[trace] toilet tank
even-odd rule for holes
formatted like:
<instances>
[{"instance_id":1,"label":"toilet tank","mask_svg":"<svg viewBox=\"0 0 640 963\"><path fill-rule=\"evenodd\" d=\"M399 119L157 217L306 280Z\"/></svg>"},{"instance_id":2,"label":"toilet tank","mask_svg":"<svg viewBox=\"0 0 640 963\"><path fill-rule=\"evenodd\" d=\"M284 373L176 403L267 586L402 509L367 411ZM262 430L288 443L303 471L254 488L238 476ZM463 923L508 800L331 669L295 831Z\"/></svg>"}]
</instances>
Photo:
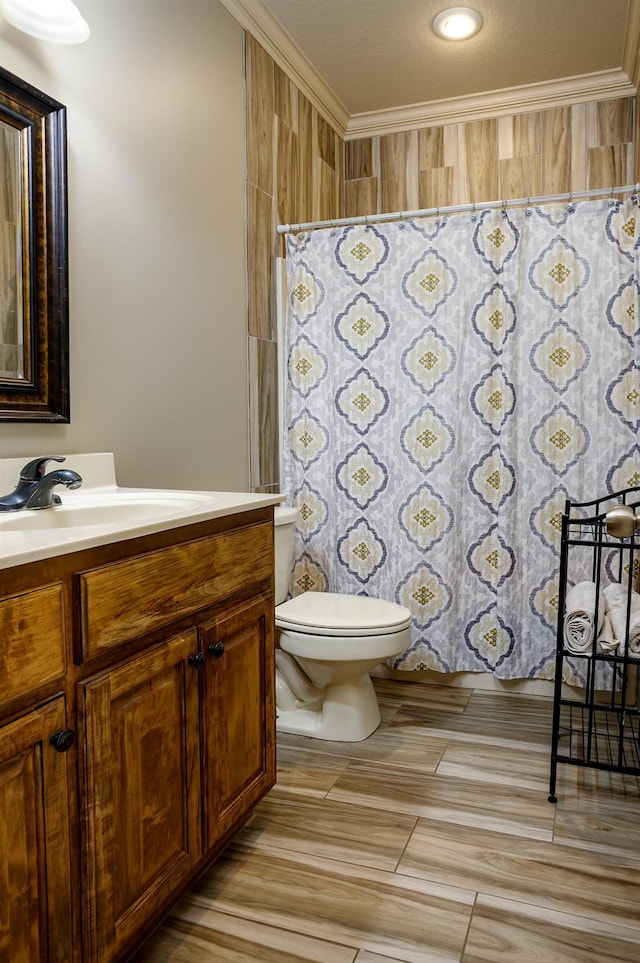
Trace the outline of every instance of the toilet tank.
<instances>
[{"instance_id":1,"label":"toilet tank","mask_svg":"<svg viewBox=\"0 0 640 963\"><path fill-rule=\"evenodd\" d=\"M274 510L274 534L275 580L275 604L277 605L286 600L289 590L293 560L294 532L295 524L299 517L299 512L296 508L276 506Z\"/></svg>"}]
</instances>

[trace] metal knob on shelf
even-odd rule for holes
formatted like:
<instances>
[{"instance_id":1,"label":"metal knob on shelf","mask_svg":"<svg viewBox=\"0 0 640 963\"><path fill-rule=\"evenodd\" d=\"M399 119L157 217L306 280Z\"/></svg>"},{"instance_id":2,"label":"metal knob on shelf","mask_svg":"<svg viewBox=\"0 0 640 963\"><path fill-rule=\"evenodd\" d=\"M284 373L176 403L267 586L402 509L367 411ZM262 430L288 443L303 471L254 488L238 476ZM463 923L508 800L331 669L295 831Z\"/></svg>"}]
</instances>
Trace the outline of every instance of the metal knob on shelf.
<instances>
[{"instance_id":1,"label":"metal knob on shelf","mask_svg":"<svg viewBox=\"0 0 640 963\"><path fill-rule=\"evenodd\" d=\"M609 535L620 539L632 537L635 531L640 531L640 513L635 512L631 506L620 504L606 512L606 519L607 531Z\"/></svg>"},{"instance_id":2,"label":"metal knob on shelf","mask_svg":"<svg viewBox=\"0 0 640 963\"><path fill-rule=\"evenodd\" d=\"M217 659L221 657L224 653L225 649L224 643L220 642L213 644L208 645L208 651L213 657Z\"/></svg>"},{"instance_id":3,"label":"metal knob on shelf","mask_svg":"<svg viewBox=\"0 0 640 963\"><path fill-rule=\"evenodd\" d=\"M198 669L202 668L205 663L205 654L202 652L198 652L193 654L188 657L188 662L193 666Z\"/></svg>"}]
</instances>

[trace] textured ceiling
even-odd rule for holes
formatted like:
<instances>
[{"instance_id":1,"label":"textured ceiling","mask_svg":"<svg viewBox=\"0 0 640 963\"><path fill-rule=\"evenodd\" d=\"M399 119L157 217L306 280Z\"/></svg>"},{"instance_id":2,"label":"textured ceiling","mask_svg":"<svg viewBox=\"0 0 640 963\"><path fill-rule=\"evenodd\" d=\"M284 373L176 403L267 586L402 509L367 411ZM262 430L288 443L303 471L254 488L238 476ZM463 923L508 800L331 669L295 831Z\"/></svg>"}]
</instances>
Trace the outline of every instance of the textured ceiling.
<instances>
[{"instance_id":1,"label":"textured ceiling","mask_svg":"<svg viewBox=\"0 0 640 963\"><path fill-rule=\"evenodd\" d=\"M572 77L621 67L629 0L466 0L465 5L475 7L483 17L484 27L476 37L460 44L437 39L430 27L435 15L450 4L442 0L262 0L264 6L275 16L351 115L412 105Z\"/></svg>"}]
</instances>

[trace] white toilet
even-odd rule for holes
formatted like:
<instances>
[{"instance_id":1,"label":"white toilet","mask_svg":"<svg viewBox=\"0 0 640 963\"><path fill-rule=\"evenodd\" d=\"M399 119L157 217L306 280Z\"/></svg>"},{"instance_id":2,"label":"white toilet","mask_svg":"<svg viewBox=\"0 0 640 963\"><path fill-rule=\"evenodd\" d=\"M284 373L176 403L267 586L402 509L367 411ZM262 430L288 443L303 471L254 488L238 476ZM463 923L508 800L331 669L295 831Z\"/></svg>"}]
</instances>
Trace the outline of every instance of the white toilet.
<instances>
[{"instance_id":1,"label":"white toilet","mask_svg":"<svg viewBox=\"0 0 640 963\"><path fill-rule=\"evenodd\" d=\"M278 730L333 741L360 741L368 737L380 724L380 714L374 689L368 671L376 665L410 647L410 612L405 607L376 598L320 592L307 592L286 601L292 569L294 532L299 510L293 508L275 508L276 634L276 694Z\"/></svg>"}]
</instances>

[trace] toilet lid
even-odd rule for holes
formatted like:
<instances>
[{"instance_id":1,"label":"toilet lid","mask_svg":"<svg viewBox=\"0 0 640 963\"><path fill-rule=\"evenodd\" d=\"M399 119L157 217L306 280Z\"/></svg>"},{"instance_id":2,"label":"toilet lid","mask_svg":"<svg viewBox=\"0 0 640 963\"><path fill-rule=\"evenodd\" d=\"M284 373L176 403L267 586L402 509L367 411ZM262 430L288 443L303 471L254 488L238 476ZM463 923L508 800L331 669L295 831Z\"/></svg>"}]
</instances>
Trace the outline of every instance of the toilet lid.
<instances>
[{"instance_id":1,"label":"toilet lid","mask_svg":"<svg viewBox=\"0 0 640 963\"><path fill-rule=\"evenodd\" d=\"M276 625L281 628L312 634L354 636L363 634L380 635L399 631L409 626L411 619L409 609L388 601L370 597L318 592L307 592L276 606Z\"/></svg>"}]
</instances>

